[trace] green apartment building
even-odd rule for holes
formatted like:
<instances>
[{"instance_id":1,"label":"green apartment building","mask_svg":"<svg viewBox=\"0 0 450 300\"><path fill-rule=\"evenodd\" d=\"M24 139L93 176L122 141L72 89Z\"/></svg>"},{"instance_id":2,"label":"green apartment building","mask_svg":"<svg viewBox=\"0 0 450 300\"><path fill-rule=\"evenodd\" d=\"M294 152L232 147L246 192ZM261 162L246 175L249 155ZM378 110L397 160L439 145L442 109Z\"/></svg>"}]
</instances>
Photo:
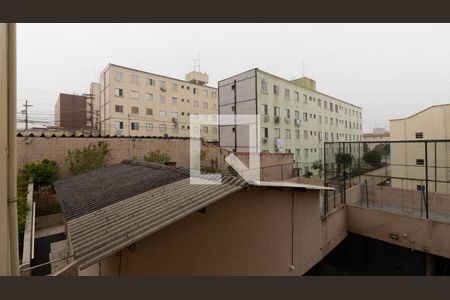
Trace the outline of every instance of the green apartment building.
<instances>
[{"instance_id":1,"label":"green apartment building","mask_svg":"<svg viewBox=\"0 0 450 300\"><path fill-rule=\"evenodd\" d=\"M362 108L331 96L322 93L316 90L316 82L310 78L304 77L292 80L288 80L255 68L218 82L219 94L219 115L255 115L259 117L257 137L258 144L255 150L249 148L248 125L220 125L219 129L220 143L221 147L240 152L250 152L254 150L258 152L285 153L294 153L295 160L303 175L311 170L313 162L323 158L324 141L357 141L362 140Z\"/></svg>"}]
</instances>

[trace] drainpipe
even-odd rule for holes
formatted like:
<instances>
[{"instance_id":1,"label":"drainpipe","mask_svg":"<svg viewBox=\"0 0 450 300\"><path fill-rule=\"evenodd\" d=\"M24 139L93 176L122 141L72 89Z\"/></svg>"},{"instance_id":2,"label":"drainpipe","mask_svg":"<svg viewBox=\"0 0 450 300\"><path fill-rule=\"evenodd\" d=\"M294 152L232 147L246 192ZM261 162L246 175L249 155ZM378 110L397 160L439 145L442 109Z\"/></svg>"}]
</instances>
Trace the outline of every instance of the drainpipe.
<instances>
[{"instance_id":1,"label":"drainpipe","mask_svg":"<svg viewBox=\"0 0 450 300\"><path fill-rule=\"evenodd\" d=\"M8 156L7 160L8 184L7 190L8 198L9 226L10 258L10 275L19 275L18 225L17 221L16 174L16 24L8 24L8 78L7 76L8 84L7 108L8 128Z\"/></svg>"}]
</instances>

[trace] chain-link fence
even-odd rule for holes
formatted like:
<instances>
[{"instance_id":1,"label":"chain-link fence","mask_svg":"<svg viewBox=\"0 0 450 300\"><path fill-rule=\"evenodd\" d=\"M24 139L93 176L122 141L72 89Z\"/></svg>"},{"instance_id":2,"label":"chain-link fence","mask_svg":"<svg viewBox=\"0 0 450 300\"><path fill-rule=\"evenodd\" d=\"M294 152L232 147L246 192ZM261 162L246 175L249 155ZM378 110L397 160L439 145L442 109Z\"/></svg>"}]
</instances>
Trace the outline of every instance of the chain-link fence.
<instances>
[{"instance_id":1,"label":"chain-link fence","mask_svg":"<svg viewBox=\"0 0 450 300\"><path fill-rule=\"evenodd\" d=\"M450 141L445 140L427 141L418 141L364 142L326 142L324 146L324 176L326 185L336 188L336 193L342 195L342 203L350 201L354 204L366 207L375 208L427 218L445 221L450 221Z\"/></svg>"}]
</instances>

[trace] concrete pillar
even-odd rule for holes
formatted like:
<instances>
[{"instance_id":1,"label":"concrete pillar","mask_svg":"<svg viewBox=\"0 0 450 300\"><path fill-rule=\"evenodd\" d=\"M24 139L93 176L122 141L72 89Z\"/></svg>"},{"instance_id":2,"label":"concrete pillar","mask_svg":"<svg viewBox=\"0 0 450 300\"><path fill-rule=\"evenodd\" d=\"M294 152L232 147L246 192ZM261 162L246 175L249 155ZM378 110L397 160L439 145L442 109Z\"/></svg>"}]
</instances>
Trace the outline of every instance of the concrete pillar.
<instances>
[{"instance_id":1,"label":"concrete pillar","mask_svg":"<svg viewBox=\"0 0 450 300\"><path fill-rule=\"evenodd\" d=\"M426 276L431 276L435 275L435 259L434 255L427 253L425 253L425 261L426 267L425 265L426 271Z\"/></svg>"}]
</instances>

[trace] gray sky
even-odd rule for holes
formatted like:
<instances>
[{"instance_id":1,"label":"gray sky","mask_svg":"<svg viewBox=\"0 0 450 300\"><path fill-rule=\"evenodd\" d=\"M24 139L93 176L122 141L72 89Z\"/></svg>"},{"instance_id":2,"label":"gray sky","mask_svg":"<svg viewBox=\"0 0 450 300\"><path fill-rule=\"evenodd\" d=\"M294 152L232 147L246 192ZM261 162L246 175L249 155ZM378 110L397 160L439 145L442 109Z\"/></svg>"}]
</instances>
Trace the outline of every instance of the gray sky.
<instances>
[{"instance_id":1,"label":"gray sky","mask_svg":"<svg viewBox=\"0 0 450 300\"><path fill-rule=\"evenodd\" d=\"M319 91L363 107L363 132L371 131L375 124L388 128L390 119L408 116L431 105L449 103L450 93L450 24L18 24L17 30L18 92L19 106L27 99L35 106L30 109L30 118L52 119L58 92L87 93L90 81L98 81L99 74L109 62L164 75L184 79L185 74L192 70L193 60L201 53L201 70L209 73L211 86L217 86L217 81L255 67L288 79L302 75L302 61L305 61L305 74L316 80Z\"/></svg>"}]
</instances>

